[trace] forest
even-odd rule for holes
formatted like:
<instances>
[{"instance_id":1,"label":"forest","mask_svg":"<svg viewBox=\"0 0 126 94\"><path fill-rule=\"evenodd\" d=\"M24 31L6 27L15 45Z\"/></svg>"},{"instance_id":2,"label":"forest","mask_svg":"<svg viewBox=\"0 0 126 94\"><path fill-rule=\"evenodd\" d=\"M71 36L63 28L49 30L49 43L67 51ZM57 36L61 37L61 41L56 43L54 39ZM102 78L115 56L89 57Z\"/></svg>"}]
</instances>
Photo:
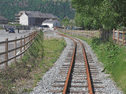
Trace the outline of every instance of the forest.
<instances>
[{"instance_id":1,"label":"forest","mask_svg":"<svg viewBox=\"0 0 126 94\"><path fill-rule=\"evenodd\" d=\"M59 1L49 0L0 0L0 15L4 16L6 18L10 21L15 21L15 14L20 13L18 12L23 10L30 11L40 11L42 13L49 13L54 15L58 17L59 17L60 21L61 20L65 17L67 17L71 19L75 18L74 17L75 11L71 6L71 2L67 1L57 0Z\"/></svg>"}]
</instances>

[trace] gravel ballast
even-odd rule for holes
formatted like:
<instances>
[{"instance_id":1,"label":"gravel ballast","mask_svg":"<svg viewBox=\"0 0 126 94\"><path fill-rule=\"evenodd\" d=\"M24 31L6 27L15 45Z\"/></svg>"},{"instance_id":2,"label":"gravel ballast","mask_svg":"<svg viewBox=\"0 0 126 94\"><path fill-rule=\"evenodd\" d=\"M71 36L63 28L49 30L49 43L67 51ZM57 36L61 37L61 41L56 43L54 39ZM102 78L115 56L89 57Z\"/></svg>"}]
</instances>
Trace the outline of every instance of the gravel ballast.
<instances>
[{"instance_id":1,"label":"gravel ballast","mask_svg":"<svg viewBox=\"0 0 126 94\"><path fill-rule=\"evenodd\" d=\"M102 80L102 82L105 87L103 91L107 94L122 94L124 93L120 90L119 89L116 85L116 83L110 78L109 77L110 75L109 74L105 74L105 72L100 72L103 70L103 66L102 68L103 64L100 62L99 62L96 56L92 50L90 45L89 45L84 41L81 40L84 45L84 46L86 50L86 51L90 53L93 59L93 60L97 66L97 67L99 71L99 76Z\"/></svg>"},{"instance_id":2,"label":"gravel ballast","mask_svg":"<svg viewBox=\"0 0 126 94\"><path fill-rule=\"evenodd\" d=\"M71 44L72 46L73 41L65 37L66 38L64 38L67 44L66 48L64 49L61 55L55 63L53 67L48 71L46 72L42 78L43 79L38 82L38 86L34 88L35 89L31 92L29 93L32 94L51 94L53 93L49 93L50 89L51 89L51 85L52 85L56 78L57 77L58 77L59 70L63 63L65 63L64 60L65 62L65 57L67 57L67 54L72 47ZM55 33L51 36L56 37L60 37ZM47 35L50 36L52 35Z\"/></svg>"},{"instance_id":3,"label":"gravel ballast","mask_svg":"<svg viewBox=\"0 0 126 94\"><path fill-rule=\"evenodd\" d=\"M72 46L73 41L72 41L69 39L65 37L64 38L67 44L66 48L64 49L61 55L55 63L53 67L48 71L46 72L42 78L43 79L39 81L37 85L38 85L38 86L34 88L34 90L29 93L32 94L54 94L50 92L49 92L52 87L51 85L52 85L55 80L59 75L58 72L59 74L59 69L60 69L64 62L66 57L67 57L67 54L72 47L71 44ZM94 62L97 64L97 68L98 68L100 74L99 75L99 76L102 80L102 82L105 87L103 91L106 93L104 94L123 94L123 92L117 88L117 87L111 78L107 77L110 75L103 73L105 72L100 72L103 70L102 63L100 63L97 59L96 55L93 52L90 46L91 45L89 45L84 41L81 40L85 46L86 47L85 49L90 53L92 57ZM58 36L55 32L53 35L53 37L59 37L59 34Z\"/></svg>"}]
</instances>

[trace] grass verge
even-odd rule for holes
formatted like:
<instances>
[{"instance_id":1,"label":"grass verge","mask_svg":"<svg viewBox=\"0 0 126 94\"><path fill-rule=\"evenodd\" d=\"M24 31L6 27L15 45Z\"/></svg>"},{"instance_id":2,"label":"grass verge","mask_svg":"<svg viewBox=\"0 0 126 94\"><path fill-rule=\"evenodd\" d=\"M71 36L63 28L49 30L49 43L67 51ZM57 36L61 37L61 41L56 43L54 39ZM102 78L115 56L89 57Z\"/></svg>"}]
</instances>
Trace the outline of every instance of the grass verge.
<instances>
[{"instance_id":1,"label":"grass verge","mask_svg":"<svg viewBox=\"0 0 126 94\"><path fill-rule=\"evenodd\" d=\"M111 74L112 79L116 82L117 86L121 88L122 92L123 90L125 94L126 94L126 47L124 46L120 46L116 44L113 43L111 39L107 42L106 43L102 43L99 39L100 38L96 38L90 39L80 36L74 36L72 37L76 37L81 39L85 41L90 45L91 45L92 48L94 52L97 56L100 62L101 61L103 64L104 69L103 72L105 71L106 73ZM72 36L73 35L67 34L68 35ZM66 34L65 32L64 34Z\"/></svg>"},{"instance_id":2,"label":"grass verge","mask_svg":"<svg viewBox=\"0 0 126 94\"><path fill-rule=\"evenodd\" d=\"M34 88L37 84L37 83L41 78L43 74L53 66L53 64L57 59L60 55L63 49L66 45L66 44L63 38L58 39L52 38L54 39L47 39L43 41L43 34L41 31L30 48L26 54L25 53L21 61L11 65L8 69L4 69L0 70L0 94L22 94L23 92L28 93L33 90L33 86Z\"/></svg>"}]
</instances>

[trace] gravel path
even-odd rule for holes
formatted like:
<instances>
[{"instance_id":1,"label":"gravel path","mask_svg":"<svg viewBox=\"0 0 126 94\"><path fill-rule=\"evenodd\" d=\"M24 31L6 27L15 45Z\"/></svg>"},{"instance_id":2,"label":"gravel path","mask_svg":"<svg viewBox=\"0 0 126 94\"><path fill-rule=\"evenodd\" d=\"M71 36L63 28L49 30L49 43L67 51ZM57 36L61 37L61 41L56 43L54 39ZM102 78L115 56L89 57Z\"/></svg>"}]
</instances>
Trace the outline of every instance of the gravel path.
<instances>
[{"instance_id":1,"label":"gravel path","mask_svg":"<svg viewBox=\"0 0 126 94\"><path fill-rule=\"evenodd\" d=\"M64 38L67 44L66 48L64 50L59 58L55 63L53 67L48 71L46 72L42 78L43 79L38 82L38 86L34 88L34 90L29 93L31 94L53 94L49 92L51 88L51 86L55 80L58 75L59 70L63 64L65 60L65 58L67 55L67 54L72 47L73 46L71 46L73 42L69 39L65 37L66 38ZM89 52L93 58L94 62L97 64L97 68L98 68L100 75L98 76L102 78L102 81L105 87L103 91L106 93L104 94L123 94L122 91L119 90L115 84L111 79L112 78L108 78L108 75L103 72L100 72L103 70L102 65L102 63L98 63L97 57L96 56L93 52L90 46L91 45L89 45L85 42L81 40L84 44L86 48L87 52ZM59 37L60 36L55 33L51 35L48 36ZM49 35L45 35L47 36Z\"/></svg>"}]
</instances>

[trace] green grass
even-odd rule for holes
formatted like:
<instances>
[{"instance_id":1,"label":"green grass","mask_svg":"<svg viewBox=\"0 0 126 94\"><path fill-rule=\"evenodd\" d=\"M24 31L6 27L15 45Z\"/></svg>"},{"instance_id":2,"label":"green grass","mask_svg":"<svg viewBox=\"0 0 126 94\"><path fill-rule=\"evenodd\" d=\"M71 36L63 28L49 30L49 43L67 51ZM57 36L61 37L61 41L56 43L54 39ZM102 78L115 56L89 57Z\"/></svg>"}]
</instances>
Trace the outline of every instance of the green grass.
<instances>
[{"instance_id":1,"label":"green grass","mask_svg":"<svg viewBox=\"0 0 126 94\"><path fill-rule=\"evenodd\" d=\"M107 73L111 74L111 78L116 82L117 86L121 88L122 92L123 90L125 94L126 94L126 47L124 46L120 46L116 44L113 43L111 39L107 42L106 43L102 43L99 39L99 38L88 39L84 37L79 36L75 36L73 37L77 37L85 41L90 45L91 45L92 48L94 52L97 56L100 62L101 61L103 64L104 68L103 72L104 71ZM73 35L67 34L68 35L72 36ZM66 34L65 32L64 34Z\"/></svg>"},{"instance_id":2,"label":"green grass","mask_svg":"<svg viewBox=\"0 0 126 94\"><path fill-rule=\"evenodd\" d=\"M110 41L105 43L101 43L99 42L98 44L92 43L92 47L98 58L104 65L105 70L106 68L106 73L112 74L111 75L112 79L116 82L119 87L121 87L121 88L125 93L126 94L126 48L123 46L120 47L119 45L115 44ZM95 39L94 41L96 41Z\"/></svg>"},{"instance_id":3,"label":"green grass","mask_svg":"<svg viewBox=\"0 0 126 94\"><path fill-rule=\"evenodd\" d=\"M19 93L22 94L24 92L28 93L33 90L33 86L34 88L39 80L40 80L44 73L52 67L54 63L60 55L62 51L66 45L66 44L63 38L57 39L52 39L48 40L48 39L43 41L43 34L41 31L36 38L34 42L26 54L25 54L20 62L16 62L16 64L12 64L8 69L4 69L0 70L0 90L1 94L15 94Z\"/></svg>"}]
</instances>

